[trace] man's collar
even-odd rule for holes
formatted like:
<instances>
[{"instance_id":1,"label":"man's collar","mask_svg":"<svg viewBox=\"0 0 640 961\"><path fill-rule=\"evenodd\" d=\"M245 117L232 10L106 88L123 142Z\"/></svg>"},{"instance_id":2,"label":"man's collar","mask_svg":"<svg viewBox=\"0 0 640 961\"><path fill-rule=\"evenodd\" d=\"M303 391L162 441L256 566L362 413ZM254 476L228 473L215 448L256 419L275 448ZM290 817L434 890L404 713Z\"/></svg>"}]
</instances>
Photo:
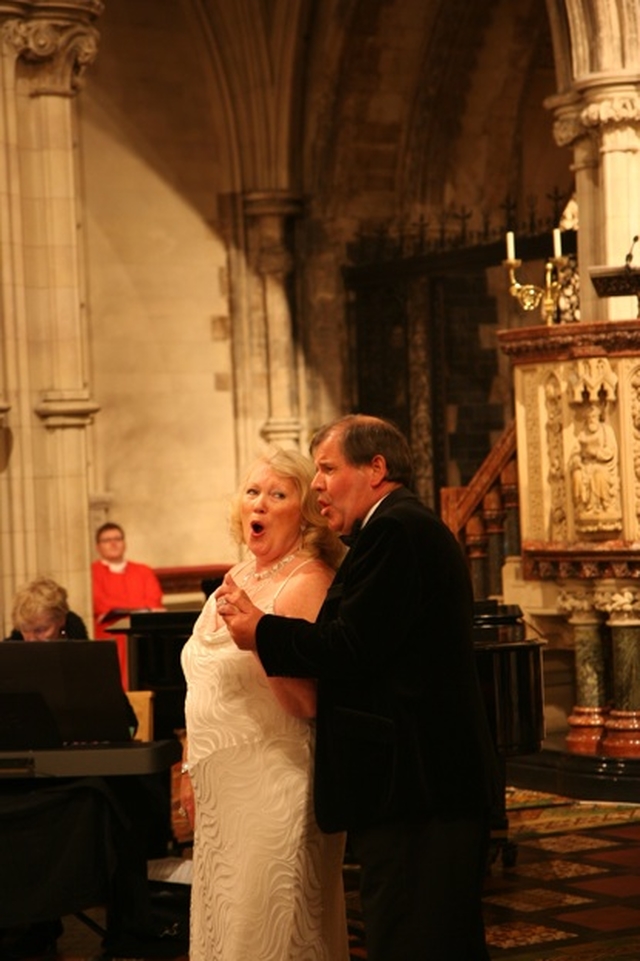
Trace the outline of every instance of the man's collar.
<instances>
[{"instance_id":1,"label":"man's collar","mask_svg":"<svg viewBox=\"0 0 640 961\"><path fill-rule=\"evenodd\" d=\"M102 564L108 568L112 573L116 573L118 574L123 573L127 565L127 560L125 559L115 562L109 561L103 558L99 558Z\"/></svg>"},{"instance_id":2,"label":"man's collar","mask_svg":"<svg viewBox=\"0 0 640 961\"><path fill-rule=\"evenodd\" d=\"M390 491L379 499L369 510L363 519L356 519L349 534L341 535L340 539L347 547L352 547L356 540L362 528L364 527L378 507L391 492Z\"/></svg>"}]
</instances>

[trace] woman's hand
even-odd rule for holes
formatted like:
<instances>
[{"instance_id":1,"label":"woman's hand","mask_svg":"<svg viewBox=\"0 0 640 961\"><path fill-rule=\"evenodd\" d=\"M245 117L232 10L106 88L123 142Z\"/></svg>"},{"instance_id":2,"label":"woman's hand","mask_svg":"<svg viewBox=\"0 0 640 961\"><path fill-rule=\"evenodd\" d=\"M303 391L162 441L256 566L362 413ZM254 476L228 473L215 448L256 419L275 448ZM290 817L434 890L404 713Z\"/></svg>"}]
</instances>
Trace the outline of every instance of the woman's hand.
<instances>
[{"instance_id":1,"label":"woman's hand","mask_svg":"<svg viewBox=\"0 0 640 961\"><path fill-rule=\"evenodd\" d=\"M180 793L180 803L181 809L185 812L190 825L193 828L195 820L195 800L192 782L188 773L181 774Z\"/></svg>"},{"instance_id":2,"label":"woman's hand","mask_svg":"<svg viewBox=\"0 0 640 961\"><path fill-rule=\"evenodd\" d=\"M184 760L181 764L175 764L171 774L171 829L178 844L189 844L193 839L193 830L195 822L195 810L196 806L192 783L188 771L188 766Z\"/></svg>"}]
</instances>

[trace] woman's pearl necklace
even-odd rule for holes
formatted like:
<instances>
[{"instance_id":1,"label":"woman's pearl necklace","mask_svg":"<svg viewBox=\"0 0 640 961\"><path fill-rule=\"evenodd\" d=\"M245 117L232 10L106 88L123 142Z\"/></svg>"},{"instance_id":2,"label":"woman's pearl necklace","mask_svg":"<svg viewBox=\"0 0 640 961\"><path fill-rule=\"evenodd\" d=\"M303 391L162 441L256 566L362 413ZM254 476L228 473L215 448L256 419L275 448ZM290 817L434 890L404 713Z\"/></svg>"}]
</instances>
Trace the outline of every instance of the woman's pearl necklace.
<instances>
[{"instance_id":1,"label":"woman's pearl necklace","mask_svg":"<svg viewBox=\"0 0 640 961\"><path fill-rule=\"evenodd\" d=\"M292 560L297 555L298 551L297 550L287 555L266 570L258 572L255 568L247 573L242 580L243 586L251 579L261 581L270 578L279 571Z\"/></svg>"}]
</instances>

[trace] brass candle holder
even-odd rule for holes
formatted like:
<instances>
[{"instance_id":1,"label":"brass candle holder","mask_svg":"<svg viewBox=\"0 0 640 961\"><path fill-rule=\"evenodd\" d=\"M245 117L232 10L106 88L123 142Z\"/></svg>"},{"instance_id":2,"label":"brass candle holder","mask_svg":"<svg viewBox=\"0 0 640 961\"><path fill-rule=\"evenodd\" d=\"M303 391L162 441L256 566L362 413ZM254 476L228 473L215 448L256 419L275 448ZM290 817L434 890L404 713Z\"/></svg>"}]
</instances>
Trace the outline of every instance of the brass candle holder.
<instances>
[{"instance_id":1,"label":"brass candle holder","mask_svg":"<svg viewBox=\"0 0 640 961\"><path fill-rule=\"evenodd\" d=\"M531 284L520 284L516 277L516 271L522 264L521 259L509 258L504 260L503 265L508 272L509 282L509 292L518 302L523 309L528 312L540 307L543 321L546 325L553 325L556 314L561 288L557 278L559 269L567 265L567 258L563 256L555 256L548 259L545 264L544 287Z\"/></svg>"}]
</instances>

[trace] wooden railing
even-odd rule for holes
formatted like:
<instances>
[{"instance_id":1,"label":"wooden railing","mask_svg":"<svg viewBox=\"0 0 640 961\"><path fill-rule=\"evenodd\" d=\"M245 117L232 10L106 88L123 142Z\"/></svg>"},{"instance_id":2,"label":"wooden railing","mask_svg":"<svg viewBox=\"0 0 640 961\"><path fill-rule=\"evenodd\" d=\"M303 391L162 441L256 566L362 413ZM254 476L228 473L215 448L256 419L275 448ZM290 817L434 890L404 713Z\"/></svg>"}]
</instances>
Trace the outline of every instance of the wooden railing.
<instances>
[{"instance_id":1,"label":"wooden railing","mask_svg":"<svg viewBox=\"0 0 640 961\"><path fill-rule=\"evenodd\" d=\"M163 568L155 568L155 573L159 580L164 594L177 596L185 595L201 594L204 601L203 582L216 581L223 578L225 573L233 565L228 564L224 565L209 565Z\"/></svg>"},{"instance_id":2,"label":"wooden railing","mask_svg":"<svg viewBox=\"0 0 640 961\"><path fill-rule=\"evenodd\" d=\"M476 600L500 596L502 591L502 567L506 556L519 555L520 549L518 507L518 495L515 424L511 423L505 430L470 482L466 487L442 488L440 494L440 512L443 520L463 545L468 557Z\"/></svg>"}]
</instances>

